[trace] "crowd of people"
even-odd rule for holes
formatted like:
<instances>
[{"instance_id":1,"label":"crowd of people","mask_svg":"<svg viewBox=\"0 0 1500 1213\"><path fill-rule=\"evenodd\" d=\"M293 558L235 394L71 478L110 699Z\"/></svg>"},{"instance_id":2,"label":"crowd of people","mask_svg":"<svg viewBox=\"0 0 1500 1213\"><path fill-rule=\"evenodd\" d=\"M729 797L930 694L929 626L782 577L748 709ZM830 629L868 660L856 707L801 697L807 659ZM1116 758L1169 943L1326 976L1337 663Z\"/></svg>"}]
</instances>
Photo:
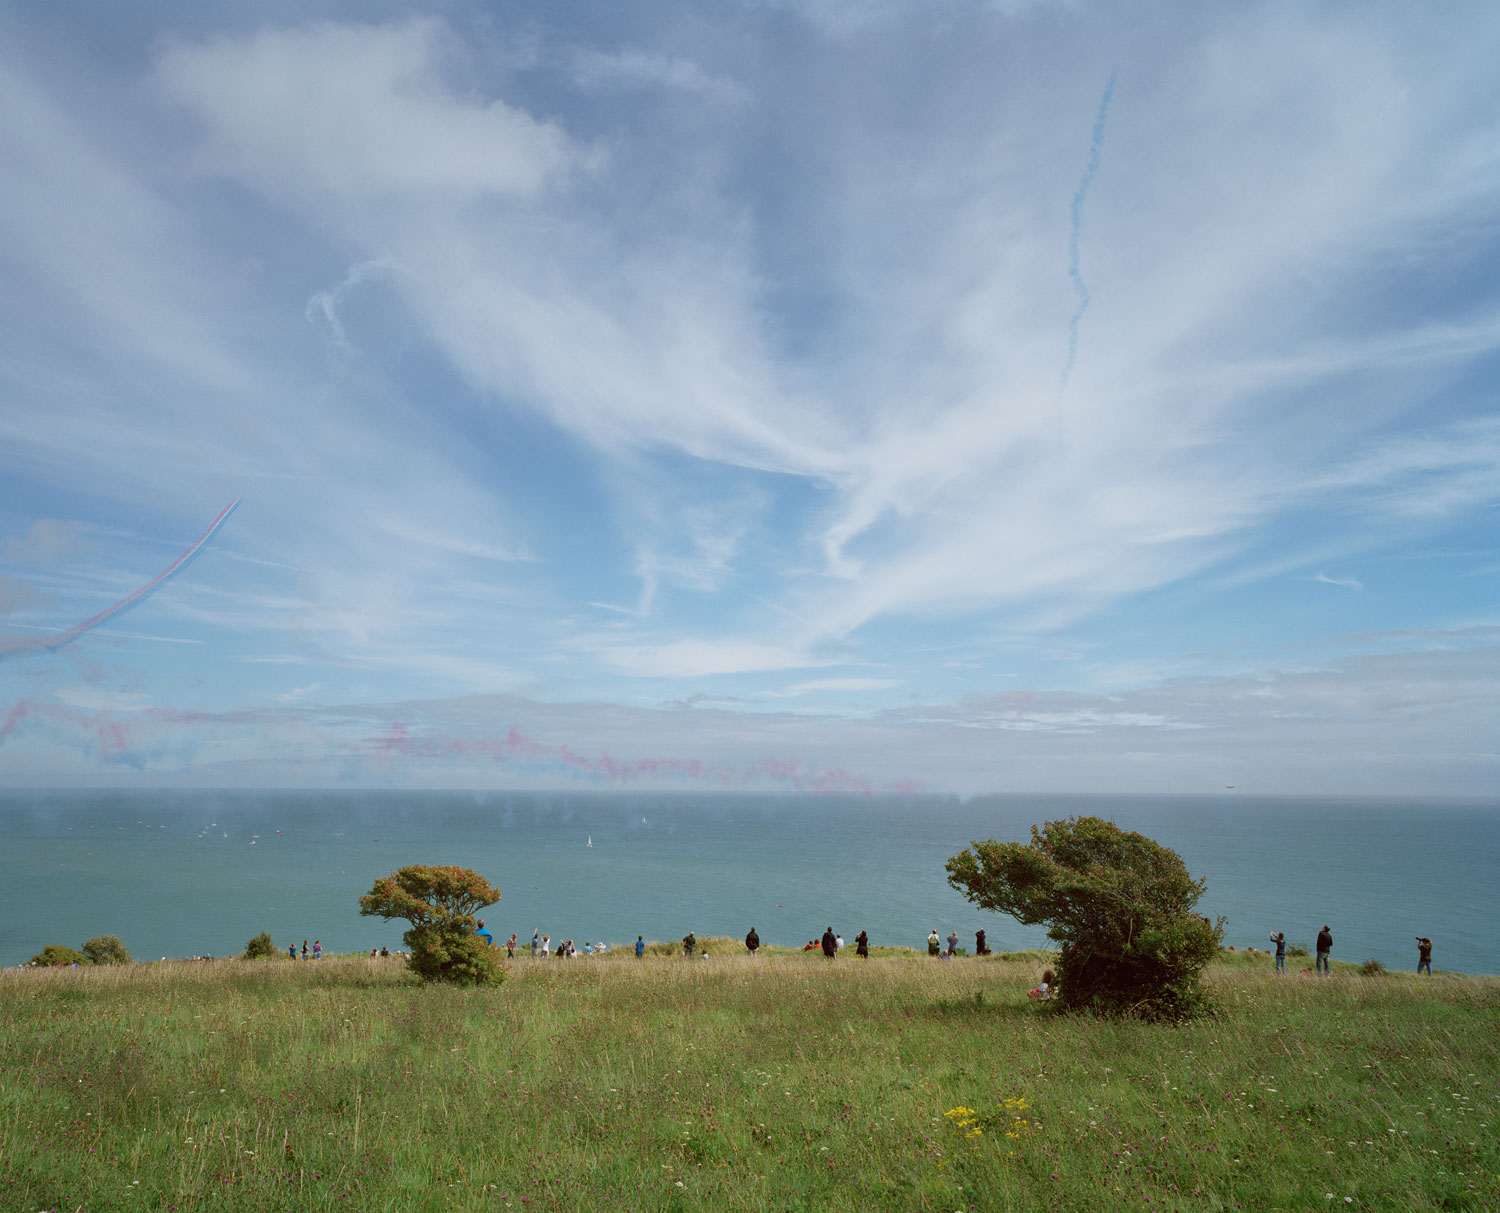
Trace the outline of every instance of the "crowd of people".
<instances>
[{"instance_id":1,"label":"crowd of people","mask_svg":"<svg viewBox=\"0 0 1500 1213\"><path fill-rule=\"evenodd\" d=\"M585 943L580 951L571 939L554 947L550 937L534 929L530 947L532 957L545 959L554 956L562 958L600 954L611 950L606 942ZM844 936L829 925L820 938L810 939L800 950L818 954L828 960L836 959L845 946ZM935 926L925 940L929 957L949 961L962 954L957 931L951 931L945 941ZM1317 935L1315 950L1315 974L1325 976L1330 974L1329 956L1332 950L1331 926L1325 924ZM709 959L707 947L700 947L696 932L690 931L680 940L684 959ZM1275 972L1284 975L1287 946L1284 932L1272 932L1269 939L1274 946ZM1418 952L1417 972L1431 976L1432 940L1417 936ZM1050 969L1043 973L1039 986L1031 991L1032 996L1047 999L1055 994L1055 976ZM756 927L752 926L744 938L744 948L753 959L762 945ZM868 959L870 945L867 931L861 930L854 938L855 956ZM992 955L984 928L975 932L974 954L978 956ZM644 957L646 947L643 937L638 935L633 948L635 957ZM506 942L507 958L515 958L517 936L513 933ZM493 937L480 919L477 932L492 944Z\"/></svg>"}]
</instances>

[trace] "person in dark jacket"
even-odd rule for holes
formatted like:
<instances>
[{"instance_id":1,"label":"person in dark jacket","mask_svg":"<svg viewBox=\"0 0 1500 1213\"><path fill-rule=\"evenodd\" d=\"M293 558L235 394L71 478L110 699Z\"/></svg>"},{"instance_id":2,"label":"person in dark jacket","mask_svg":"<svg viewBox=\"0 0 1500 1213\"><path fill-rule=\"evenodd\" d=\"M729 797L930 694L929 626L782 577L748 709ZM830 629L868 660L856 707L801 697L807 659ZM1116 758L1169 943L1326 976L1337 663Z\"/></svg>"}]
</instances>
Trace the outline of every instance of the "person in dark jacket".
<instances>
[{"instance_id":1,"label":"person in dark jacket","mask_svg":"<svg viewBox=\"0 0 1500 1213\"><path fill-rule=\"evenodd\" d=\"M824 957L830 960L835 959L837 948L837 941L830 925L821 938L821 946Z\"/></svg>"},{"instance_id":2,"label":"person in dark jacket","mask_svg":"<svg viewBox=\"0 0 1500 1213\"><path fill-rule=\"evenodd\" d=\"M695 955L696 943L695 933L690 931L682 940L685 959L693 959Z\"/></svg>"},{"instance_id":3,"label":"person in dark jacket","mask_svg":"<svg viewBox=\"0 0 1500 1213\"><path fill-rule=\"evenodd\" d=\"M976 955L987 955L992 953L987 944L986 937L986 933L984 929L978 929L975 937L976 945Z\"/></svg>"},{"instance_id":4,"label":"person in dark jacket","mask_svg":"<svg viewBox=\"0 0 1500 1213\"><path fill-rule=\"evenodd\" d=\"M1331 929L1326 923L1317 936L1316 945L1315 971L1325 976L1330 976L1329 952L1331 952L1332 942Z\"/></svg>"},{"instance_id":5,"label":"person in dark jacket","mask_svg":"<svg viewBox=\"0 0 1500 1213\"><path fill-rule=\"evenodd\" d=\"M1430 978L1431 974L1431 961L1432 941L1426 937L1417 937L1419 948L1419 962L1417 968L1419 975L1425 971Z\"/></svg>"},{"instance_id":6,"label":"person in dark jacket","mask_svg":"<svg viewBox=\"0 0 1500 1213\"><path fill-rule=\"evenodd\" d=\"M752 926L746 936L744 943L753 959L760 945L760 940L756 928Z\"/></svg>"},{"instance_id":7,"label":"person in dark jacket","mask_svg":"<svg viewBox=\"0 0 1500 1213\"><path fill-rule=\"evenodd\" d=\"M1284 932L1276 932L1269 937L1275 945L1275 972L1279 975L1284 975L1285 969L1286 942Z\"/></svg>"},{"instance_id":8,"label":"person in dark jacket","mask_svg":"<svg viewBox=\"0 0 1500 1213\"><path fill-rule=\"evenodd\" d=\"M867 959L869 955L869 948L867 932L862 929L855 938L856 948L856 956Z\"/></svg>"}]
</instances>

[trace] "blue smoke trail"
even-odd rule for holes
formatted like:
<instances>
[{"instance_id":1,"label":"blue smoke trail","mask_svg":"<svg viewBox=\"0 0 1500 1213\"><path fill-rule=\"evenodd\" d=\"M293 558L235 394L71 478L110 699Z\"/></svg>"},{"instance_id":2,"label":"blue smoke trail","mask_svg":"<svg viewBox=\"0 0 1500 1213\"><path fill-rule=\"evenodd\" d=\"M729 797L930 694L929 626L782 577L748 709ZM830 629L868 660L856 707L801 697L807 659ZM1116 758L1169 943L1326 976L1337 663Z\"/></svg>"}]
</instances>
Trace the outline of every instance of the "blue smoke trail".
<instances>
[{"instance_id":1,"label":"blue smoke trail","mask_svg":"<svg viewBox=\"0 0 1500 1213\"><path fill-rule=\"evenodd\" d=\"M1108 112L1115 86L1115 78L1112 74L1101 99L1092 132L1086 170L1072 198L1068 274L1073 283L1078 301L1074 312L1070 320L1067 355L1058 390L1059 400L1065 391L1076 360L1080 321L1090 302L1090 297L1079 268L1079 244L1082 209L1088 191L1098 171Z\"/></svg>"},{"instance_id":2,"label":"blue smoke trail","mask_svg":"<svg viewBox=\"0 0 1500 1213\"><path fill-rule=\"evenodd\" d=\"M137 605L162 585L182 571L221 528L240 503L238 497L221 512L206 531L162 573L104 610L84 621L54 635L0 643L0 660L19 652L43 650L55 652L84 634Z\"/></svg>"}]
</instances>

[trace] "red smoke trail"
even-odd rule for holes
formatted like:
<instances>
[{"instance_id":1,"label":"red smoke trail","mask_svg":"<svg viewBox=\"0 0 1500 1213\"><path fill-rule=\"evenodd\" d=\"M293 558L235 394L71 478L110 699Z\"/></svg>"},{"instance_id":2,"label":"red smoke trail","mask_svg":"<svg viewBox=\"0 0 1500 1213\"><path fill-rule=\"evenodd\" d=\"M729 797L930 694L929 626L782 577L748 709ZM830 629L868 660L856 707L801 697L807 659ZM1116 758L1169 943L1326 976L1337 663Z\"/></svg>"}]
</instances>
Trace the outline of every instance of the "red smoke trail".
<instances>
[{"instance_id":1,"label":"red smoke trail","mask_svg":"<svg viewBox=\"0 0 1500 1213\"><path fill-rule=\"evenodd\" d=\"M140 752L136 735L137 713L125 720L103 713L90 713L22 699L16 702L0 721L0 743L38 726L44 727L55 738L79 738L83 743L81 748L94 753L101 762L139 767L144 765L145 755Z\"/></svg>"},{"instance_id":2,"label":"red smoke trail","mask_svg":"<svg viewBox=\"0 0 1500 1213\"><path fill-rule=\"evenodd\" d=\"M624 760L605 753L591 758L564 744L546 743L512 728L507 733L488 736L438 738L413 736L409 728L398 720L372 741L371 748L378 760L462 758L469 761L488 760L498 764L509 762L552 763L575 775L604 782L610 788L649 778L681 779L715 784L727 788L743 788L769 783L811 793L873 795L877 790L868 781L841 768L810 767L789 759L765 759L742 765L708 763L692 758L652 757ZM904 780L885 790L909 795L917 791L914 781Z\"/></svg>"},{"instance_id":3,"label":"red smoke trail","mask_svg":"<svg viewBox=\"0 0 1500 1213\"><path fill-rule=\"evenodd\" d=\"M91 630L137 605L162 585L182 571L221 528L240 503L238 497L222 511L205 532L164 571L147 583L92 617L52 636L27 638L0 643L0 659L11 654L42 649L54 652Z\"/></svg>"}]
</instances>

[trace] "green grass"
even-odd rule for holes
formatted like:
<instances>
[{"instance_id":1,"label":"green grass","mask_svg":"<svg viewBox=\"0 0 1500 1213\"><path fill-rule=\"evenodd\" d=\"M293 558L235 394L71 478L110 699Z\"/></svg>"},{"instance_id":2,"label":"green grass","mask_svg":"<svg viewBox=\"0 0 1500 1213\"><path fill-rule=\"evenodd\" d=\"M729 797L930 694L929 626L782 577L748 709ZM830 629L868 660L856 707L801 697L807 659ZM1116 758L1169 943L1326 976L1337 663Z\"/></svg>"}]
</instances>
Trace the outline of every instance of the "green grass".
<instances>
[{"instance_id":1,"label":"green grass","mask_svg":"<svg viewBox=\"0 0 1500 1213\"><path fill-rule=\"evenodd\" d=\"M710 1210L1500 1208L1500 978L1362 976L1346 965L1330 980L1272 977L1266 956L1228 955L1207 974L1224 1010L1217 1018L1175 1028L1061 1016L1025 997L1045 961L1041 953L939 962L893 950L864 963L767 949L752 963L734 941L711 939L709 961L616 954L567 962L516 960L502 988L478 991L420 987L396 960L177 963L0 974L0 1207L8 1209ZM989 1115L988 1131L975 1137L945 1112L962 1106Z\"/></svg>"}]
</instances>

